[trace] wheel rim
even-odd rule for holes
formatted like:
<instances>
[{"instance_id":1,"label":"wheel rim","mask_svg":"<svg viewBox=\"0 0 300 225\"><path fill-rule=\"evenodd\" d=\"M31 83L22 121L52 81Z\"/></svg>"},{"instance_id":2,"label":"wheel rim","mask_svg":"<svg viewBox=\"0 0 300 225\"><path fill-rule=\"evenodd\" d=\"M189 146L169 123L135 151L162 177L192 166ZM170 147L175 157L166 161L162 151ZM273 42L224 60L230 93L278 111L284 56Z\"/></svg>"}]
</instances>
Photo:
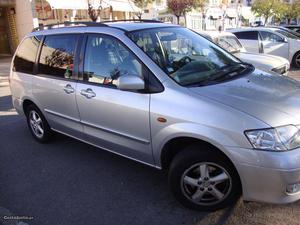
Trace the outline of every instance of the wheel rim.
<instances>
[{"instance_id":1,"label":"wheel rim","mask_svg":"<svg viewBox=\"0 0 300 225\"><path fill-rule=\"evenodd\" d=\"M296 57L295 62L297 67L300 67L300 55L299 53Z\"/></svg>"},{"instance_id":2,"label":"wheel rim","mask_svg":"<svg viewBox=\"0 0 300 225\"><path fill-rule=\"evenodd\" d=\"M29 118L30 126L33 132L38 138L42 138L44 134L44 130L42 120L38 113L36 111L32 110L29 114Z\"/></svg>"},{"instance_id":3,"label":"wheel rim","mask_svg":"<svg viewBox=\"0 0 300 225\"><path fill-rule=\"evenodd\" d=\"M208 162L201 162L193 165L186 170L183 174L181 180L181 188L184 194L189 200L198 205L213 205L218 203L224 200L228 196L231 191L232 187L232 180L228 172L222 167L214 163Z\"/></svg>"}]
</instances>

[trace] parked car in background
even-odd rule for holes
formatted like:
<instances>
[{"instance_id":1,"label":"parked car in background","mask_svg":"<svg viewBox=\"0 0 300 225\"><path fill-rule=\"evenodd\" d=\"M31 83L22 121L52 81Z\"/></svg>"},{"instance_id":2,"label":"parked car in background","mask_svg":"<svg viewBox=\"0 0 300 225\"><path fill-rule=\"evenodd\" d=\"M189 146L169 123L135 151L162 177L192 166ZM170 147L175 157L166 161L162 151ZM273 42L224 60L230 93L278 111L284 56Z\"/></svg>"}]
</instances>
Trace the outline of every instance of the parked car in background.
<instances>
[{"instance_id":1,"label":"parked car in background","mask_svg":"<svg viewBox=\"0 0 300 225\"><path fill-rule=\"evenodd\" d=\"M293 35L298 36L296 37L300 38L300 33L297 32L293 30L287 28L283 26L267 26L270 28L275 28L286 31L287 32L292 34Z\"/></svg>"},{"instance_id":2,"label":"parked car in background","mask_svg":"<svg viewBox=\"0 0 300 225\"><path fill-rule=\"evenodd\" d=\"M300 25L284 25L284 27L294 31L298 33L300 33Z\"/></svg>"},{"instance_id":3,"label":"parked car in background","mask_svg":"<svg viewBox=\"0 0 300 225\"><path fill-rule=\"evenodd\" d=\"M251 26L255 27L259 27L264 26L264 25L263 21L256 21L252 23Z\"/></svg>"},{"instance_id":4,"label":"parked car in background","mask_svg":"<svg viewBox=\"0 0 300 225\"><path fill-rule=\"evenodd\" d=\"M255 67L266 71L270 71L278 73L283 75L287 75L290 65L289 61L285 58L273 55L258 53L251 53L246 51L242 44L235 35L229 32L205 31L199 33L212 41L228 51L241 60L245 62L250 63L255 66Z\"/></svg>"},{"instance_id":5,"label":"parked car in background","mask_svg":"<svg viewBox=\"0 0 300 225\"><path fill-rule=\"evenodd\" d=\"M296 36L290 33L283 30L276 28L272 28L259 27L255 28L246 28L232 29L227 31L234 33L241 42L247 51L254 53L263 53L275 55L283 57L289 60L290 63L296 67L300 68L300 39Z\"/></svg>"}]
</instances>

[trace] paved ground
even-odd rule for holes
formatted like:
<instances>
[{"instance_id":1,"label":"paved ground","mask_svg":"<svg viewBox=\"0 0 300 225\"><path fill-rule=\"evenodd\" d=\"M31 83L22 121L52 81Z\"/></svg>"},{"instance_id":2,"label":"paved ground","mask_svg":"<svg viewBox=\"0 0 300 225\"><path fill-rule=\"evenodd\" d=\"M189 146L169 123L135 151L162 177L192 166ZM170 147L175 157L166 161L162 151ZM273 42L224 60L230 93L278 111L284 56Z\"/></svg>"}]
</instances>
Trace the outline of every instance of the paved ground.
<instances>
[{"instance_id":1,"label":"paved ground","mask_svg":"<svg viewBox=\"0 0 300 225\"><path fill-rule=\"evenodd\" d=\"M291 68L290 72L289 72L288 76L292 77L298 80L300 80L300 70L299 69Z\"/></svg>"},{"instance_id":2,"label":"paved ground","mask_svg":"<svg viewBox=\"0 0 300 225\"><path fill-rule=\"evenodd\" d=\"M88 145L63 136L58 136L54 142L44 145L36 143L30 135L23 117L18 116L12 108L7 78L9 59L0 59L0 225L15 224L21 225L21 221L30 225L167 225L208 225L230 225L247 224L258 225L267 224L278 225L284 224L295 225L300 223L300 203L280 206L256 203L249 203L245 204L241 201L234 207L209 214L191 211L181 207L174 199L167 188L166 174L151 168L97 149ZM4 220L10 216L28 216L20 220ZM292 75L300 78L300 71L293 71Z\"/></svg>"}]
</instances>

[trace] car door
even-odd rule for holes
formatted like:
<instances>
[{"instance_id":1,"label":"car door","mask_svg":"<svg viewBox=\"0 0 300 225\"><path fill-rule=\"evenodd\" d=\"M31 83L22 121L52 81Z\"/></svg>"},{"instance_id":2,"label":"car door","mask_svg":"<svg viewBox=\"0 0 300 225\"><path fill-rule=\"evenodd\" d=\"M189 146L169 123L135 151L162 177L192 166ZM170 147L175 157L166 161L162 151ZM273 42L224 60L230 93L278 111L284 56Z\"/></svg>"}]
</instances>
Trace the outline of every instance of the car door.
<instances>
[{"instance_id":1,"label":"car door","mask_svg":"<svg viewBox=\"0 0 300 225\"><path fill-rule=\"evenodd\" d=\"M38 60L37 76L34 76L32 83L33 96L38 105L42 110L46 117L51 127L56 130L76 137L81 137L83 130L82 126L80 123L80 119L75 97L75 92L77 81L76 70L75 70L77 62L75 56L76 46L80 36L77 34L61 34L59 35L52 35L46 36L42 45L39 59Z\"/></svg>"},{"instance_id":2,"label":"car door","mask_svg":"<svg viewBox=\"0 0 300 225\"><path fill-rule=\"evenodd\" d=\"M287 59L289 59L289 46L288 42L286 42L284 38L279 35L272 32L266 31L260 31L260 34L262 38L263 47L264 49L264 53L268 54L275 55L283 57Z\"/></svg>"},{"instance_id":3,"label":"car door","mask_svg":"<svg viewBox=\"0 0 300 225\"><path fill-rule=\"evenodd\" d=\"M257 31L242 31L238 32L233 32L240 41L247 51L253 53L261 53L260 44L258 33Z\"/></svg>"},{"instance_id":4,"label":"car door","mask_svg":"<svg viewBox=\"0 0 300 225\"><path fill-rule=\"evenodd\" d=\"M87 141L105 149L132 158L148 163L153 163L152 153L150 139L149 109L150 99L150 95L146 93L118 90L114 83L118 77L126 74L140 76L144 79L144 67L132 52L127 48L118 40L111 36L98 34L90 34L85 36L85 56L83 62L83 77L82 82L79 82L76 89L76 94L77 102L83 126Z\"/></svg>"}]
</instances>

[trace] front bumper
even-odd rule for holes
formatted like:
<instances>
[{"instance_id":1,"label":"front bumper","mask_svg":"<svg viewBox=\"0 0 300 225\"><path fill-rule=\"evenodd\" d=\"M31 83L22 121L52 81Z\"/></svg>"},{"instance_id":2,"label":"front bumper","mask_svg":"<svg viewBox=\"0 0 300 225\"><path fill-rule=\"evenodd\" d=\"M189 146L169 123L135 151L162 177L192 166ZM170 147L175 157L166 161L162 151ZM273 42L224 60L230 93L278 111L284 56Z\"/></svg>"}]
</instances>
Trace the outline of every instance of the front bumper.
<instances>
[{"instance_id":1,"label":"front bumper","mask_svg":"<svg viewBox=\"0 0 300 225\"><path fill-rule=\"evenodd\" d=\"M273 203L289 203L294 202L300 199L300 191L289 195L286 191L288 185L294 184L300 182L300 169L294 170L279 170L261 167L257 167L248 165L241 165L237 165L239 173L241 177L243 189L243 196L244 200L251 201L255 201Z\"/></svg>"},{"instance_id":2,"label":"front bumper","mask_svg":"<svg viewBox=\"0 0 300 225\"><path fill-rule=\"evenodd\" d=\"M249 149L242 149L240 148L233 151L241 151L238 153L234 153L235 160L233 160L236 168L240 176L243 192L243 199L249 201L255 201L281 204L294 202L300 199L300 191L293 193L287 193L287 186L300 183L300 149L297 149L285 152L272 152L260 151ZM241 152L246 152L251 150L251 157L246 160L245 156L239 159ZM256 156L254 158L253 151Z\"/></svg>"}]
</instances>

